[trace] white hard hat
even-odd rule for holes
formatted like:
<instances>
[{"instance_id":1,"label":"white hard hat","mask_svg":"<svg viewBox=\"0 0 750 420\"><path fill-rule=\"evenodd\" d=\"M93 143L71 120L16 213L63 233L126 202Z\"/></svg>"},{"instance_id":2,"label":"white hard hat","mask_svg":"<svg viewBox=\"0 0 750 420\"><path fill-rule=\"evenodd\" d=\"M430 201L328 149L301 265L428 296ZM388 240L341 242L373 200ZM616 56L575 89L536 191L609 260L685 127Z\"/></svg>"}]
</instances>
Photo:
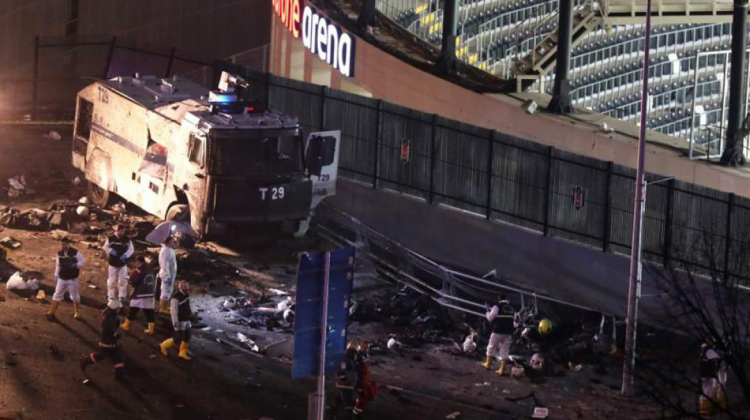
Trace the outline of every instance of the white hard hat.
<instances>
[{"instance_id":1,"label":"white hard hat","mask_svg":"<svg viewBox=\"0 0 750 420\"><path fill-rule=\"evenodd\" d=\"M115 299L109 299L107 306L111 309L114 310L118 310L121 308L121 304L119 300Z\"/></svg>"}]
</instances>

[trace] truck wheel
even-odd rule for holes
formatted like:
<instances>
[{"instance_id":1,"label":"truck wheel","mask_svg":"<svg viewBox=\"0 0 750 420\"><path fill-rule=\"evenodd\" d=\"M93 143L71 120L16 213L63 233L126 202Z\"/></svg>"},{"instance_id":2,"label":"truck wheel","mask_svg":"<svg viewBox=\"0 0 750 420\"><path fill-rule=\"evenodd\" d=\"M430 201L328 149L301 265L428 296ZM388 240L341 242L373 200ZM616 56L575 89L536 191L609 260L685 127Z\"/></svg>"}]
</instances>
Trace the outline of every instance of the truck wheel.
<instances>
[{"instance_id":1,"label":"truck wheel","mask_svg":"<svg viewBox=\"0 0 750 420\"><path fill-rule=\"evenodd\" d=\"M166 221L173 221L177 222L190 221L189 210L188 206L184 204L175 204L170 207L167 213L166 217Z\"/></svg>"},{"instance_id":2,"label":"truck wheel","mask_svg":"<svg viewBox=\"0 0 750 420\"><path fill-rule=\"evenodd\" d=\"M89 198L93 204L102 208L106 207L109 202L110 196L110 192L106 189L102 188L95 184L89 181L88 186L88 194Z\"/></svg>"}]
</instances>

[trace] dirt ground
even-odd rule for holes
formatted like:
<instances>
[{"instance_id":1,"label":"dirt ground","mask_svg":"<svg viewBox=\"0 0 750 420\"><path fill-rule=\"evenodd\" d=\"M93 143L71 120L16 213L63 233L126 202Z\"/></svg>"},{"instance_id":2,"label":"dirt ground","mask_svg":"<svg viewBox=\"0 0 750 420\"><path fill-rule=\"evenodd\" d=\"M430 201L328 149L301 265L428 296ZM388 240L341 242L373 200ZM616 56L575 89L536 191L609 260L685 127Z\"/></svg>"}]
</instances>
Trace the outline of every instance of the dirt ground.
<instances>
[{"instance_id":1,"label":"dirt ground","mask_svg":"<svg viewBox=\"0 0 750 420\"><path fill-rule=\"evenodd\" d=\"M225 294L243 290L251 294L273 287L293 294L298 253L328 246L312 237L301 241L286 240L264 246L233 249L216 244L199 245L237 268L235 276L212 273L229 292L219 292L206 282L192 282L191 287L195 307L202 319L191 343L192 362L182 362L174 353L167 359L158 354L157 344L171 334L166 317L159 320L154 338L143 335L143 318L123 337L127 376L121 383L113 380L111 363L103 362L88 369L93 382L84 386L77 359L94 349L99 336L100 312L106 301L106 264L99 250L74 244L87 258L80 282L83 299L83 321L73 321L71 304L66 302L59 308L57 321L47 321L43 314L48 310L53 286L54 255L60 244L51 233L0 228L0 237L11 236L24 242L21 250L11 253L6 263L0 263L0 281L4 282L17 270L42 272L46 300L11 292L0 285L0 419L307 419L307 397L315 388L313 380L295 381L291 379L292 332L287 328L268 329L228 323L231 314L220 310ZM535 406L531 398L516 402L509 400L533 393L550 411L549 419L625 419L658 417L646 403L619 398L619 360L613 360L606 375L599 375L586 365L581 373L567 372L540 385L499 376L480 368L480 355L462 356L447 354L444 345L429 345L416 349L374 353L374 379L381 384L380 393L366 411L367 419L440 419L459 411L461 419L502 419L529 418ZM0 185L5 185L8 177L24 174L30 187L38 192L9 203L4 190L0 198L0 206L11 204L20 209L47 206L59 200L76 200L85 194L85 187L70 183L78 174L70 165L70 127L0 126ZM355 300L373 301L394 288L365 267L355 278ZM383 342L396 330L386 323L351 324L349 335ZM245 349L235 338L239 331L267 350L261 355ZM63 140L45 139L42 134L51 130L62 132ZM79 243L83 237L71 233L70 237Z\"/></svg>"}]
</instances>

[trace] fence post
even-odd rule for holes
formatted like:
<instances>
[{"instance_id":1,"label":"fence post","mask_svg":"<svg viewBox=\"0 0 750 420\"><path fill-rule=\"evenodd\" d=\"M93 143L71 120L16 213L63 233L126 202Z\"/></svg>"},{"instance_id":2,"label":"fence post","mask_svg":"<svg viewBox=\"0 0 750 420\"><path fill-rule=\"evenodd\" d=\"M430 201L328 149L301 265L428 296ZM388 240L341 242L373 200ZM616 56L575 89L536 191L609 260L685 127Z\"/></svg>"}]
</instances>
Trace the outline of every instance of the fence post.
<instances>
[{"instance_id":1,"label":"fence post","mask_svg":"<svg viewBox=\"0 0 750 420\"><path fill-rule=\"evenodd\" d=\"M546 195L545 194L544 207L543 235L548 237L549 233L549 218L551 202L550 197L551 193L552 171L553 170L552 166L555 147L549 147L548 151L547 162L548 170L545 189Z\"/></svg>"},{"instance_id":2,"label":"fence post","mask_svg":"<svg viewBox=\"0 0 750 420\"><path fill-rule=\"evenodd\" d=\"M32 98L31 120L36 120L37 114L37 97L38 89L39 67L39 60L40 40L40 36L35 36L33 70Z\"/></svg>"},{"instance_id":3,"label":"fence post","mask_svg":"<svg viewBox=\"0 0 750 420\"><path fill-rule=\"evenodd\" d=\"M265 104L267 108L271 108L271 92L272 76L270 73L266 73L265 76L266 83L265 98Z\"/></svg>"},{"instance_id":4,"label":"fence post","mask_svg":"<svg viewBox=\"0 0 750 420\"><path fill-rule=\"evenodd\" d=\"M172 69L175 55L176 51L176 47L172 47L170 51L170 53L165 74L165 78L167 78L170 76Z\"/></svg>"},{"instance_id":5,"label":"fence post","mask_svg":"<svg viewBox=\"0 0 750 420\"><path fill-rule=\"evenodd\" d=\"M324 132L326 113L326 97L327 87L325 86L321 86L321 95L320 93L321 101L321 107L320 116L319 129Z\"/></svg>"},{"instance_id":6,"label":"fence post","mask_svg":"<svg viewBox=\"0 0 750 420\"><path fill-rule=\"evenodd\" d=\"M116 48L116 43L117 37L113 36L111 40L108 53L105 67L104 72L103 79L107 79L108 78L112 60L115 48Z\"/></svg>"},{"instance_id":7,"label":"fence post","mask_svg":"<svg viewBox=\"0 0 750 420\"><path fill-rule=\"evenodd\" d=\"M493 169L494 151L495 131L491 129L488 141L487 173L488 180L487 183L486 210L486 219L491 221L492 209L492 192Z\"/></svg>"},{"instance_id":8,"label":"fence post","mask_svg":"<svg viewBox=\"0 0 750 420\"><path fill-rule=\"evenodd\" d=\"M665 219L664 245L663 254L663 264L665 267L669 267L671 258L672 236L673 212L674 205L675 179L670 179L667 184L668 191L667 194L667 201Z\"/></svg>"},{"instance_id":9,"label":"fence post","mask_svg":"<svg viewBox=\"0 0 750 420\"><path fill-rule=\"evenodd\" d=\"M434 179L436 156L436 147L437 125L438 118L437 114L433 114L432 123L431 143L430 154L430 166L429 189L429 202L431 205L434 201Z\"/></svg>"},{"instance_id":10,"label":"fence post","mask_svg":"<svg viewBox=\"0 0 750 420\"><path fill-rule=\"evenodd\" d=\"M377 188L378 184L378 178L380 155L380 146L382 134L381 120L382 112L382 100L377 100L376 113L376 135L375 142L373 182L372 181L373 188Z\"/></svg>"},{"instance_id":11,"label":"fence post","mask_svg":"<svg viewBox=\"0 0 750 420\"><path fill-rule=\"evenodd\" d=\"M609 252L611 237L611 183L614 165L612 161L608 161L607 167L605 193L605 207L603 239L603 245L602 250L605 252Z\"/></svg>"},{"instance_id":12,"label":"fence post","mask_svg":"<svg viewBox=\"0 0 750 420\"><path fill-rule=\"evenodd\" d=\"M731 242L731 232L732 216L735 199L735 193L730 193L728 197L728 204L726 222L726 228L724 260L724 280L726 283L729 279L729 265Z\"/></svg>"}]
</instances>

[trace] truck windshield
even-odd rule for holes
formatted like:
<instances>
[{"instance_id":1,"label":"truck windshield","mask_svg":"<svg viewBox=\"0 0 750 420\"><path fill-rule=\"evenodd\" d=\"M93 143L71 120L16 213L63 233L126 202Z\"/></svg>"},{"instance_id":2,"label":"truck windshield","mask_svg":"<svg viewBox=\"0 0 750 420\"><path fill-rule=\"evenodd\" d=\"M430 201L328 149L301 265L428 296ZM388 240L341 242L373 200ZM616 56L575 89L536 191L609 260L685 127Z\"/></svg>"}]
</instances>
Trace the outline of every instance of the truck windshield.
<instances>
[{"instance_id":1,"label":"truck windshield","mask_svg":"<svg viewBox=\"0 0 750 420\"><path fill-rule=\"evenodd\" d=\"M266 136L247 136L217 137L214 142L213 171L215 175L238 177L275 176L298 173L302 171L301 148L301 137L295 134L285 135L276 135L270 134Z\"/></svg>"}]
</instances>

